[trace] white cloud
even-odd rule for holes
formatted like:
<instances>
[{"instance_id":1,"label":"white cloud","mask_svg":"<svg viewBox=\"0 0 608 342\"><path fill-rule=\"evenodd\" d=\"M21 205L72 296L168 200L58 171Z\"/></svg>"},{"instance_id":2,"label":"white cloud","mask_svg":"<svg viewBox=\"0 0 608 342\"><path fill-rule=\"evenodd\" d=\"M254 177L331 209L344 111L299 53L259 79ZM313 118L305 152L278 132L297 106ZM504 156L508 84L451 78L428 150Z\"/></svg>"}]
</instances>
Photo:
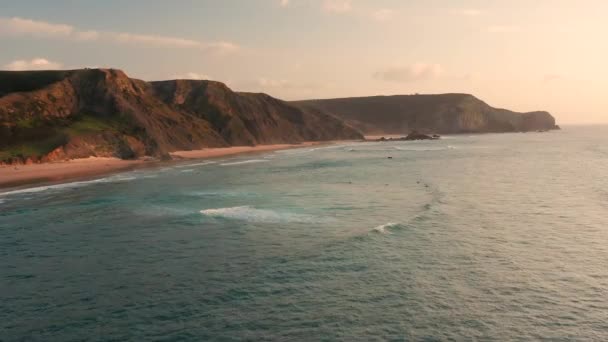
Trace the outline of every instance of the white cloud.
<instances>
[{"instance_id":1,"label":"white cloud","mask_svg":"<svg viewBox=\"0 0 608 342\"><path fill-rule=\"evenodd\" d=\"M7 18L0 17L0 35L21 36L30 36L44 38L66 39L76 41L105 41L113 43L134 44L148 46L198 49L211 52L225 53L237 51L239 47L233 43L220 41L218 42L205 42L189 39L159 35L138 34L123 32L116 32L85 30L80 30L72 26L64 24L59 24L20 18L19 17Z\"/></svg>"},{"instance_id":2,"label":"white cloud","mask_svg":"<svg viewBox=\"0 0 608 342\"><path fill-rule=\"evenodd\" d=\"M487 28L488 32L493 33L513 33L521 31L521 28L517 26L509 25L494 25L496 26L491 26Z\"/></svg>"},{"instance_id":3,"label":"white cloud","mask_svg":"<svg viewBox=\"0 0 608 342\"><path fill-rule=\"evenodd\" d=\"M79 31L74 33L74 39L80 41L91 41L98 40L100 36L100 33L96 31Z\"/></svg>"},{"instance_id":4,"label":"white cloud","mask_svg":"<svg viewBox=\"0 0 608 342\"><path fill-rule=\"evenodd\" d=\"M394 66L375 72L373 77L380 80L394 82L408 82L426 80L439 77L444 72L440 64L419 63L415 63L407 66Z\"/></svg>"},{"instance_id":5,"label":"white cloud","mask_svg":"<svg viewBox=\"0 0 608 342\"><path fill-rule=\"evenodd\" d=\"M177 79L197 80L211 80L212 78L211 76L204 74L197 73L193 72L189 72L187 73L173 76L170 78Z\"/></svg>"},{"instance_id":6,"label":"white cloud","mask_svg":"<svg viewBox=\"0 0 608 342\"><path fill-rule=\"evenodd\" d=\"M484 11L479 9L468 8L466 9L460 9L453 11L457 14L465 16L478 16L484 13Z\"/></svg>"},{"instance_id":7,"label":"white cloud","mask_svg":"<svg viewBox=\"0 0 608 342\"><path fill-rule=\"evenodd\" d=\"M6 70L16 71L33 70L54 70L63 68L61 63L59 63L50 61L44 58L35 58L31 60L16 60L4 66Z\"/></svg>"},{"instance_id":8,"label":"white cloud","mask_svg":"<svg viewBox=\"0 0 608 342\"><path fill-rule=\"evenodd\" d=\"M392 19L395 13L395 11L391 9L382 8L384 9L380 9L373 11L371 15L374 20L383 22Z\"/></svg>"},{"instance_id":9,"label":"white cloud","mask_svg":"<svg viewBox=\"0 0 608 342\"><path fill-rule=\"evenodd\" d=\"M17 17L5 18L0 17L0 34L11 35L27 35L41 37L69 37L75 30L73 26L62 24L56 24Z\"/></svg>"},{"instance_id":10,"label":"white cloud","mask_svg":"<svg viewBox=\"0 0 608 342\"><path fill-rule=\"evenodd\" d=\"M236 51L240 49L241 48L237 45L233 43L229 42L215 42L213 43L209 43L205 44L201 47L203 50L207 50L214 51L218 53L231 53Z\"/></svg>"},{"instance_id":11,"label":"white cloud","mask_svg":"<svg viewBox=\"0 0 608 342\"><path fill-rule=\"evenodd\" d=\"M196 41L182 38L153 35L149 35L126 33L109 33L105 36L117 42L131 44L140 44L163 47L197 48L203 47L203 43Z\"/></svg>"},{"instance_id":12,"label":"white cloud","mask_svg":"<svg viewBox=\"0 0 608 342\"><path fill-rule=\"evenodd\" d=\"M352 5L350 0L324 0L322 6L323 11L327 13L343 13L350 12L352 9Z\"/></svg>"}]
</instances>

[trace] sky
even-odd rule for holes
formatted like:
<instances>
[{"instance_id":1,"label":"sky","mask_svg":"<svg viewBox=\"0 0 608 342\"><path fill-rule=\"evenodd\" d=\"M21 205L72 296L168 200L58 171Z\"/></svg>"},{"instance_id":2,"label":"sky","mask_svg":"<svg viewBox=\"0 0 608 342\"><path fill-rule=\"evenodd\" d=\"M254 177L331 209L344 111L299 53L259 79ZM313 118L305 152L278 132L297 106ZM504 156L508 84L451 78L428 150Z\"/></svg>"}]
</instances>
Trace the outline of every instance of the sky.
<instances>
[{"instance_id":1,"label":"sky","mask_svg":"<svg viewBox=\"0 0 608 342\"><path fill-rule=\"evenodd\" d=\"M172 0L96 1L92 0L14 1L0 0L0 70L69 69L87 67L109 67L123 69L129 76L145 80L158 80L180 78L210 79L224 82L234 90L262 92L287 100L359 96L423 93L471 93L493 106L520 111L548 110L563 124L608 123L608 42L608 1L600 0L461 0Z\"/></svg>"}]
</instances>

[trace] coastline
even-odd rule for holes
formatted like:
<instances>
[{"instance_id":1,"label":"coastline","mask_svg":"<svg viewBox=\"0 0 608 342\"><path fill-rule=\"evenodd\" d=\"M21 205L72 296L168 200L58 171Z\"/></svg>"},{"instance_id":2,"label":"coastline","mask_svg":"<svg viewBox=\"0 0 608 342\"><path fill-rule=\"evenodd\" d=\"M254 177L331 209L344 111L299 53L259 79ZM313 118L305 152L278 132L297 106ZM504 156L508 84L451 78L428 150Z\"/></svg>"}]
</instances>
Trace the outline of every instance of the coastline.
<instances>
[{"instance_id":1,"label":"coastline","mask_svg":"<svg viewBox=\"0 0 608 342\"><path fill-rule=\"evenodd\" d=\"M170 161L163 162L148 159L124 160L116 158L92 157L59 162L23 165L10 165L0 166L0 190L6 190L16 188L25 188L35 185L61 183L76 180L84 180L126 171L145 168L150 168L162 165L173 165L188 160L209 159L247 154L253 154L288 149L300 148L319 145L330 145L337 141L307 142L297 144L277 144L250 146L236 146L221 148L207 148L189 151L177 151L169 153L174 159Z\"/></svg>"}]
</instances>

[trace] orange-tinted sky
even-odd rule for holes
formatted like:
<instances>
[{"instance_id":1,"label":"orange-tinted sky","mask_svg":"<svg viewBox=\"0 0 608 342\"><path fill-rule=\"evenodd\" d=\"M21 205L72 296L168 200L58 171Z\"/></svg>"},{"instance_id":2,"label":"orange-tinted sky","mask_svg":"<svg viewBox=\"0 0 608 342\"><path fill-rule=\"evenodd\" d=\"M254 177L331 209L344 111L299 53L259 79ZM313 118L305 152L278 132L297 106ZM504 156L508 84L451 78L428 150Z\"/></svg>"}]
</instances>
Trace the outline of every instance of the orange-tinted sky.
<instances>
[{"instance_id":1,"label":"orange-tinted sky","mask_svg":"<svg viewBox=\"0 0 608 342\"><path fill-rule=\"evenodd\" d=\"M472 93L492 105L522 111L542 109L551 111L561 123L608 123L608 98L604 93L608 88L608 69L603 66L608 59L608 45L605 41L608 33L608 1L522 0L487 1L317 0L188 0L167 2L158 0L110 1L58 1L0 2L0 68L13 70L67 68L98 66L122 68L132 76L148 80L175 78L208 78L223 81L236 90L261 91L286 99L319 98L384 94L463 92Z\"/></svg>"}]
</instances>

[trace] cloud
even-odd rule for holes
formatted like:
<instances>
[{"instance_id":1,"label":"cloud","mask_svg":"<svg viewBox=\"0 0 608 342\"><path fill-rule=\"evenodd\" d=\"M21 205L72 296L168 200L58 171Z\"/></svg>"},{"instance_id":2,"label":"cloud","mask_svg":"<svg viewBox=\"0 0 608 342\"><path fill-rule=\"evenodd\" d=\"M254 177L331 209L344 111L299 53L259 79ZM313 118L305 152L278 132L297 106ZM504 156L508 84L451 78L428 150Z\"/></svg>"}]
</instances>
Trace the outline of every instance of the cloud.
<instances>
[{"instance_id":1,"label":"cloud","mask_svg":"<svg viewBox=\"0 0 608 342\"><path fill-rule=\"evenodd\" d=\"M145 46L197 49L212 52L226 53L235 51L239 49L238 45L228 42L205 42L177 37L158 35L139 34L124 32L117 32L86 30L80 30L72 26L64 24L58 24L21 18L17 17L7 18L0 17L0 35L19 36L29 36L41 38L46 38L65 39L75 41L104 41L121 44L135 44Z\"/></svg>"},{"instance_id":2,"label":"cloud","mask_svg":"<svg viewBox=\"0 0 608 342\"><path fill-rule=\"evenodd\" d=\"M233 43L229 42L215 42L213 43L203 44L202 49L205 50L209 50L214 51L220 53L228 53L235 52L241 48L237 45Z\"/></svg>"},{"instance_id":3,"label":"cloud","mask_svg":"<svg viewBox=\"0 0 608 342\"><path fill-rule=\"evenodd\" d=\"M491 26L487 28L487 31L491 33L513 33L521 31L521 28L517 26L509 25L494 25L496 26Z\"/></svg>"},{"instance_id":4,"label":"cloud","mask_svg":"<svg viewBox=\"0 0 608 342\"><path fill-rule=\"evenodd\" d=\"M149 35L125 33L110 33L106 36L119 43L136 44L140 44L163 47L195 48L199 48L203 46L203 43L193 40L180 38L155 35Z\"/></svg>"},{"instance_id":5,"label":"cloud","mask_svg":"<svg viewBox=\"0 0 608 342\"><path fill-rule=\"evenodd\" d=\"M443 72L441 65L437 64L421 63L416 63L405 66L393 66L376 72L373 76L376 79L392 82L408 82L426 80L439 77Z\"/></svg>"},{"instance_id":6,"label":"cloud","mask_svg":"<svg viewBox=\"0 0 608 342\"><path fill-rule=\"evenodd\" d=\"M80 41L91 41L98 40L100 37L100 33L96 31L77 31L79 32L75 32L73 36L75 40Z\"/></svg>"},{"instance_id":7,"label":"cloud","mask_svg":"<svg viewBox=\"0 0 608 342\"><path fill-rule=\"evenodd\" d=\"M484 13L484 11L479 9L468 8L466 9L458 9L453 12L456 14L466 16L478 16Z\"/></svg>"},{"instance_id":8,"label":"cloud","mask_svg":"<svg viewBox=\"0 0 608 342\"><path fill-rule=\"evenodd\" d=\"M17 17L5 18L0 17L0 34L11 35L26 35L40 37L67 37L73 34L75 30L73 26L62 24L56 24Z\"/></svg>"},{"instance_id":9,"label":"cloud","mask_svg":"<svg viewBox=\"0 0 608 342\"><path fill-rule=\"evenodd\" d=\"M390 9L382 8L384 9L379 9L374 11L371 13L371 17L375 20L380 22L387 21L393 18L395 11L391 9Z\"/></svg>"},{"instance_id":10,"label":"cloud","mask_svg":"<svg viewBox=\"0 0 608 342\"><path fill-rule=\"evenodd\" d=\"M4 69L13 71L36 70L54 70L63 68L61 63L59 63L50 61L44 58L35 58L31 60L16 60L4 66Z\"/></svg>"},{"instance_id":11,"label":"cloud","mask_svg":"<svg viewBox=\"0 0 608 342\"><path fill-rule=\"evenodd\" d=\"M172 76L171 78L175 79L179 79L198 80L211 80L212 78L211 76L204 74L197 73L193 72L188 72L188 73L177 75Z\"/></svg>"},{"instance_id":12,"label":"cloud","mask_svg":"<svg viewBox=\"0 0 608 342\"><path fill-rule=\"evenodd\" d=\"M352 10L352 5L350 0L324 0L322 6L322 10L326 13L337 13L337 14L349 12Z\"/></svg>"},{"instance_id":13,"label":"cloud","mask_svg":"<svg viewBox=\"0 0 608 342\"><path fill-rule=\"evenodd\" d=\"M281 7L285 7L289 6L290 0L280 0L279 3L279 4Z\"/></svg>"}]
</instances>

